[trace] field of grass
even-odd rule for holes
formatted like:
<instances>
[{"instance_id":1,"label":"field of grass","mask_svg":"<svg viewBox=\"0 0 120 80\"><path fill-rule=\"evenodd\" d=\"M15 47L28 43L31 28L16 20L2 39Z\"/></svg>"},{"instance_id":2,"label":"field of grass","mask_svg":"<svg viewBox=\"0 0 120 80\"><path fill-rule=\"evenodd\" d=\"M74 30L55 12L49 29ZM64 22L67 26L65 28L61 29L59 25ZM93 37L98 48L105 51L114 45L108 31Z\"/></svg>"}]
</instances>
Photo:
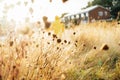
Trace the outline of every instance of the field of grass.
<instances>
[{"instance_id":1,"label":"field of grass","mask_svg":"<svg viewBox=\"0 0 120 80\"><path fill-rule=\"evenodd\" d=\"M96 22L94 23L82 24L78 26L70 28L65 30L62 36L63 37L59 37L52 32L44 30L42 30L39 28L34 27L36 28L28 29L27 27L27 32L23 33L23 34L19 32L11 32L6 36L4 40L0 40L0 80L120 80L120 25L119 25L115 22Z\"/></svg>"}]
</instances>

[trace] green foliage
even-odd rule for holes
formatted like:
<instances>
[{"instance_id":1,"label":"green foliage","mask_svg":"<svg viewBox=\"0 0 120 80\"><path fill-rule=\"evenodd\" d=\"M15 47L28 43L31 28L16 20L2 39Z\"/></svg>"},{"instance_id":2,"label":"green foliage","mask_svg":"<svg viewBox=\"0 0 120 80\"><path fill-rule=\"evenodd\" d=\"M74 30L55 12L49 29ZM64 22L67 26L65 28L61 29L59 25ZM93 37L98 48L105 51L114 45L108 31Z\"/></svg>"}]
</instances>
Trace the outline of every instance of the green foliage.
<instances>
[{"instance_id":1,"label":"green foliage","mask_svg":"<svg viewBox=\"0 0 120 80\"><path fill-rule=\"evenodd\" d=\"M87 7L93 6L96 5L100 5L106 7L111 7L112 5L112 0L94 0L90 2L89 1Z\"/></svg>"},{"instance_id":2,"label":"green foliage","mask_svg":"<svg viewBox=\"0 0 120 80\"><path fill-rule=\"evenodd\" d=\"M78 79L80 75L80 74L79 70L72 70L74 69L70 70L67 72L67 76L66 80L78 80Z\"/></svg>"},{"instance_id":3,"label":"green foliage","mask_svg":"<svg viewBox=\"0 0 120 80\"><path fill-rule=\"evenodd\" d=\"M118 13L120 10L120 5L116 6L113 6L111 12L112 18L117 18Z\"/></svg>"}]
</instances>

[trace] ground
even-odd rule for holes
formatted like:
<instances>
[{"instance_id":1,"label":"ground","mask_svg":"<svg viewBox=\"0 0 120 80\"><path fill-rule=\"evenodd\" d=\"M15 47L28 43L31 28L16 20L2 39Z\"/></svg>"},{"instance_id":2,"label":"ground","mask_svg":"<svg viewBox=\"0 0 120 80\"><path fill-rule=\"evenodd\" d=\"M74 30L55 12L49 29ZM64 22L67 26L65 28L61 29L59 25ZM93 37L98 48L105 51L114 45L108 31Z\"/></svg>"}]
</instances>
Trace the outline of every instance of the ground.
<instances>
[{"instance_id":1,"label":"ground","mask_svg":"<svg viewBox=\"0 0 120 80\"><path fill-rule=\"evenodd\" d=\"M65 29L65 30L62 34L62 36L58 36L52 32L48 30L41 29L37 27L37 29L34 28L27 30L26 34L22 34L17 32L12 32L8 34L7 35L4 40L1 40L0 43L0 80L120 80L120 34L120 25L115 22L116 21L111 22L107 22L103 21L105 22L98 22L92 23L82 24L73 28Z\"/></svg>"}]
</instances>

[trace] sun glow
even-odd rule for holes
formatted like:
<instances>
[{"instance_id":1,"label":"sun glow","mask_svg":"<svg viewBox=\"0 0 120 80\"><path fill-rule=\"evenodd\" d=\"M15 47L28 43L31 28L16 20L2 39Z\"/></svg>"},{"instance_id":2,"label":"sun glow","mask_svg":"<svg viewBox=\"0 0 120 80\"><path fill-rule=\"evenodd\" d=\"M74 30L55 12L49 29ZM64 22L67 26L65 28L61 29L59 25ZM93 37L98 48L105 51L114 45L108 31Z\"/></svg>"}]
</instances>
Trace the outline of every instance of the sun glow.
<instances>
[{"instance_id":1,"label":"sun glow","mask_svg":"<svg viewBox=\"0 0 120 80\"><path fill-rule=\"evenodd\" d=\"M43 16L47 16L50 21L53 21L55 16L58 15L59 17L62 13L66 13L73 12L80 10L82 7L86 6L86 5L89 0L85 0L84 2L80 0L69 0L68 2L62 3L62 1L60 0L54 0L51 2L48 1L50 0L8 0L10 1L6 0L2 0L0 3L1 6L0 11L0 15L1 13L0 17L2 16L6 16L8 21L13 20L17 22L33 21L37 21L39 20L41 21Z\"/></svg>"},{"instance_id":2,"label":"sun glow","mask_svg":"<svg viewBox=\"0 0 120 80\"><path fill-rule=\"evenodd\" d=\"M18 6L8 12L7 16L8 20L11 20L12 19L16 21L23 21L27 15L26 16L26 11L24 7L23 6L19 7Z\"/></svg>"}]
</instances>

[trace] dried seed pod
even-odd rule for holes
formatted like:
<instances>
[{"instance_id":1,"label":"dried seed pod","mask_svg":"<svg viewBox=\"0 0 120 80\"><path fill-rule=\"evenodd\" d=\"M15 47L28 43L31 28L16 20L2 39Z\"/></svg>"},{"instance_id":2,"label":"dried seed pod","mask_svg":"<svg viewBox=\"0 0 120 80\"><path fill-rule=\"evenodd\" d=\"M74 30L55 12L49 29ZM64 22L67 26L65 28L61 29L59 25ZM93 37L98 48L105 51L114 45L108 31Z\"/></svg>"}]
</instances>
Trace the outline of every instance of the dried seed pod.
<instances>
[{"instance_id":1,"label":"dried seed pod","mask_svg":"<svg viewBox=\"0 0 120 80\"><path fill-rule=\"evenodd\" d=\"M57 38L57 35L53 34L53 38Z\"/></svg>"},{"instance_id":2,"label":"dried seed pod","mask_svg":"<svg viewBox=\"0 0 120 80\"><path fill-rule=\"evenodd\" d=\"M49 0L49 2L52 2L52 0Z\"/></svg>"},{"instance_id":3,"label":"dried seed pod","mask_svg":"<svg viewBox=\"0 0 120 80\"><path fill-rule=\"evenodd\" d=\"M59 48L60 47L57 47L57 51Z\"/></svg>"},{"instance_id":4,"label":"dried seed pod","mask_svg":"<svg viewBox=\"0 0 120 80\"><path fill-rule=\"evenodd\" d=\"M14 65L13 68L14 69L17 67Z\"/></svg>"},{"instance_id":5,"label":"dried seed pod","mask_svg":"<svg viewBox=\"0 0 120 80\"><path fill-rule=\"evenodd\" d=\"M62 0L63 3L67 2L69 0Z\"/></svg>"},{"instance_id":6,"label":"dried seed pod","mask_svg":"<svg viewBox=\"0 0 120 80\"><path fill-rule=\"evenodd\" d=\"M46 31L43 31L43 35L45 32Z\"/></svg>"},{"instance_id":7,"label":"dried seed pod","mask_svg":"<svg viewBox=\"0 0 120 80\"><path fill-rule=\"evenodd\" d=\"M96 46L94 46L93 49L96 49Z\"/></svg>"},{"instance_id":8,"label":"dried seed pod","mask_svg":"<svg viewBox=\"0 0 120 80\"><path fill-rule=\"evenodd\" d=\"M77 32L73 32L73 35L77 34L75 33Z\"/></svg>"},{"instance_id":9,"label":"dried seed pod","mask_svg":"<svg viewBox=\"0 0 120 80\"><path fill-rule=\"evenodd\" d=\"M67 40L64 40L64 43L67 43Z\"/></svg>"},{"instance_id":10,"label":"dried seed pod","mask_svg":"<svg viewBox=\"0 0 120 80\"><path fill-rule=\"evenodd\" d=\"M25 78L20 79L23 80L25 80Z\"/></svg>"},{"instance_id":11,"label":"dried seed pod","mask_svg":"<svg viewBox=\"0 0 120 80\"><path fill-rule=\"evenodd\" d=\"M60 43L61 41L61 39L57 39L57 43Z\"/></svg>"},{"instance_id":12,"label":"dried seed pod","mask_svg":"<svg viewBox=\"0 0 120 80\"><path fill-rule=\"evenodd\" d=\"M77 47L77 44L74 45Z\"/></svg>"},{"instance_id":13,"label":"dried seed pod","mask_svg":"<svg viewBox=\"0 0 120 80\"><path fill-rule=\"evenodd\" d=\"M70 42L69 40L68 44L72 43Z\"/></svg>"},{"instance_id":14,"label":"dried seed pod","mask_svg":"<svg viewBox=\"0 0 120 80\"><path fill-rule=\"evenodd\" d=\"M76 40L75 42L77 43L79 41Z\"/></svg>"},{"instance_id":15,"label":"dried seed pod","mask_svg":"<svg viewBox=\"0 0 120 80\"><path fill-rule=\"evenodd\" d=\"M120 42L118 44L120 47Z\"/></svg>"},{"instance_id":16,"label":"dried seed pod","mask_svg":"<svg viewBox=\"0 0 120 80\"><path fill-rule=\"evenodd\" d=\"M40 77L43 77L41 74Z\"/></svg>"},{"instance_id":17,"label":"dried seed pod","mask_svg":"<svg viewBox=\"0 0 120 80\"><path fill-rule=\"evenodd\" d=\"M87 45L83 44L84 47Z\"/></svg>"},{"instance_id":18,"label":"dried seed pod","mask_svg":"<svg viewBox=\"0 0 120 80\"><path fill-rule=\"evenodd\" d=\"M39 47L39 44L37 44L36 47Z\"/></svg>"},{"instance_id":19,"label":"dried seed pod","mask_svg":"<svg viewBox=\"0 0 120 80\"><path fill-rule=\"evenodd\" d=\"M51 34L49 31L48 35L50 36Z\"/></svg>"},{"instance_id":20,"label":"dried seed pod","mask_svg":"<svg viewBox=\"0 0 120 80\"><path fill-rule=\"evenodd\" d=\"M47 44L50 44L50 42L47 42Z\"/></svg>"},{"instance_id":21,"label":"dried seed pod","mask_svg":"<svg viewBox=\"0 0 120 80\"><path fill-rule=\"evenodd\" d=\"M44 39L44 37L41 38Z\"/></svg>"},{"instance_id":22,"label":"dried seed pod","mask_svg":"<svg viewBox=\"0 0 120 80\"><path fill-rule=\"evenodd\" d=\"M63 3L67 2L69 0L62 0ZM49 2L52 2L52 0L49 0Z\"/></svg>"},{"instance_id":23,"label":"dried seed pod","mask_svg":"<svg viewBox=\"0 0 120 80\"><path fill-rule=\"evenodd\" d=\"M109 46L107 44L103 44L101 48L101 50L109 50Z\"/></svg>"},{"instance_id":24,"label":"dried seed pod","mask_svg":"<svg viewBox=\"0 0 120 80\"><path fill-rule=\"evenodd\" d=\"M55 40L53 39L52 39L53 41Z\"/></svg>"},{"instance_id":25,"label":"dried seed pod","mask_svg":"<svg viewBox=\"0 0 120 80\"><path fill-rule=\"evenodd\" d=\"M13 41L10 41L9 45L12 46L13 46L14 41L13 43Z\"/></svg>"}]
</instances>

